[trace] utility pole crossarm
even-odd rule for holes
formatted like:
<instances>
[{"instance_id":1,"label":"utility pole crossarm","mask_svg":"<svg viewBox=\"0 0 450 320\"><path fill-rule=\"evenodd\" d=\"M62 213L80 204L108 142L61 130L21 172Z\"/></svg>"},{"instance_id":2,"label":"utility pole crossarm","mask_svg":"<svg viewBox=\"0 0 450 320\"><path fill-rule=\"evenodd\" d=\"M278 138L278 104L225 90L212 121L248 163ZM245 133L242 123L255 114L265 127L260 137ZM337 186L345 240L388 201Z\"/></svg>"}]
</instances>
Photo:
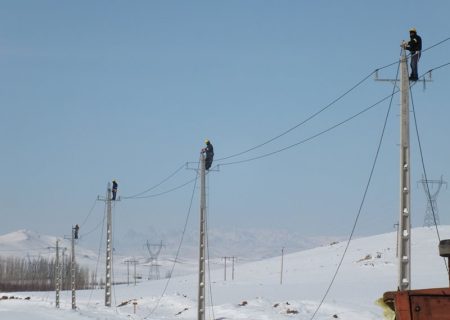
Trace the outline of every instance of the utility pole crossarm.
<instances>
[{"instance_id":1,"label":"utility pole crossarm","mask_svg":"<svg viewBox=\"0 0 450 320\"><path fill-rule=\"evenodd\" d=\"M397 79L379 78L378 73L379 69L375 70L374 80L376 81L383 82L389 82L393 84L394 86L398 87L398 84L399 80ZM421 77L422 79L415 80L416 83L421 83L423 84L423 88L425 91L426 87L426 83L433 82L431 70L424 75L428 74L428 79L425 78L425 76Z\"/></svg>"}]
</instances>

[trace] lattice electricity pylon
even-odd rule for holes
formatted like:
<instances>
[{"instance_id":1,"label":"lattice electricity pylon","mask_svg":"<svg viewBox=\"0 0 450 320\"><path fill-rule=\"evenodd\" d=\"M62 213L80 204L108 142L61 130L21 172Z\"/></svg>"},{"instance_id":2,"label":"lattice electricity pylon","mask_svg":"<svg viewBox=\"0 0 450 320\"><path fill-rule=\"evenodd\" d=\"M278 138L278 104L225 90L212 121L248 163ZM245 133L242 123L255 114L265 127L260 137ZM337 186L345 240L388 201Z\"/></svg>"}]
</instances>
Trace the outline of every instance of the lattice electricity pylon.
<instances>
[{"instance_id":1,"label":"lattice electricity pylon","mask_svg":"<svg viewBox=\"0 0 450 320\"><path fill-rule=\"evenodd\" d=\"M146 243L146 246L148 250L150 256L149 261L149 273L148 280L150 280L154 279L159 280L160 276L159 267L162 266L158 264L158 258L163 246L162 239L159 244L150 244L148 240ZM152 250L152 247L157 248L154 250Z\"/></svg>"},{"instance_id":2,"label":"lattice electricity pylon","mask_svg":"<svg viewBox=\"0 0 450 320\"><path fill-rule=\"evenodd\" d=\"M427 198L427 207L423 227L430 227L436 224L439 225L440 223L437 204L437 197L443 185L447 186L447 182L443 180L442 175L440 180L432 180L421 178L423 179L419 181L422 185Z\"/></svg>"}]
</instances>

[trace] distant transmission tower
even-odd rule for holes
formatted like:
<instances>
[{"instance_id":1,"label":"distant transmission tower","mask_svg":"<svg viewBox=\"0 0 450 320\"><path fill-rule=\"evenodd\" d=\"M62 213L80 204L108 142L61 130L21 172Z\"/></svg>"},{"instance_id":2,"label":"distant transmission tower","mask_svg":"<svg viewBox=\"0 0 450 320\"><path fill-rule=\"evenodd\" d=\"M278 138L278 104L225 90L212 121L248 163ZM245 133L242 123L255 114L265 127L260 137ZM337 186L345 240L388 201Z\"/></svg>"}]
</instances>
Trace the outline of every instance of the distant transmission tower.
<instances>
[{"instance_id":1,"label":"distant transmission tower","mask_svg":"<svg viewBox=\"0 0 450 320\"><path fill-rule=\"evenodd\" d=\"M148 280L156 279L156 280L160 279L160 274L159 269L160 265L158 263L158 258L163 246L162 239L159 244L150 244L148 240L147 240L146 244L150 257L150 262L149 260L150 266L149 271L149 275ZM152 250L152 247L156 249Z\"/></svg>"},{"instance_id":2,"label":"distant transmission tower","mask_svg":"<svg viewBox=\"0 0 450 320\"><path fill-rule=\"evenodd\" d=\"M440 223L438 212L437 201L437 197L443 185L447 186L447 182L443 180L443 177L441 176L440 180L435 180L423 179L419 181L422 185L427 198L427 207L423 227L432 227L435 223L439 225ZM434 217L432 216L434 212Z\"/></svg>"}]
</instances>

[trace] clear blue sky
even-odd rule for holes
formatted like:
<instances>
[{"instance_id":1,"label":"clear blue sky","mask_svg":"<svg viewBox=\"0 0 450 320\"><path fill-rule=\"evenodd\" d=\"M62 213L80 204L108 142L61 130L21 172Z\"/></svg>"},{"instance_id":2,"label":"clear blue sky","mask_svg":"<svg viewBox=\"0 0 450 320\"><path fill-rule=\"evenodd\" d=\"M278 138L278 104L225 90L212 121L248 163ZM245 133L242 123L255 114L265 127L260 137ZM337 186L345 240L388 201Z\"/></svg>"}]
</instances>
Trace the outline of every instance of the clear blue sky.
<instances>
[{"instance_id":1,"label":"clear blue sky","mask_svg":"<svg viewBox=\"0 0 450 320\"><path fill-rule=\"evenodd\" d=\"M377 68L398 60L401 40L408 38L408 28L415 26L423 39L424 49L450 36L450 3L446 1L91 1L6 1L0 2L0 210L2 219L0 234L24 228L55 235L69 234L71 225L83 222L97 195L105 195L107 182L117 178L121 195L136 194L158 183L187 161L197 161L205 138L209 138L214 145L217 159L245 150L269 139L297 124L332 101ZM210 226L215 227L250 227L294 230L309 235L347 235L355 218L369 174L388 105L387 100L379 106L329 133L292 149L260 160L224 167L210 175L209 202ZM429 178L450 179L449 120L450 67L434 72L434 81L424 92L418 85L413 89L414 99ZM398 96L395 97L380 156L358 229L358 235L392 231L398 212ZM193 188L192 184L157 198L122 201L116 205L116 227L119 232L153 226L160 228L182 228ZM302 140L356 113L390 94L393 85L374 81L370 78L344 99L312 121L283 137L252 152L230 160L240 160L270 152ZM424 192L415 183L422 175L415 131L411 134L413 167L413 225L422 225L426 203ZM450 40L422 54L419 73L450 61ZM177 186L194 177L194 171L182 170L154 192L161 192ZM450 224L450 190L443 190L438 201L441 221ZM82 230L92 229L102 219L104 203L98 203ZM198 212L198 193L197 189L191 219L195 229ZM381 77L395 77L395 65L380 72Z\"/></svg>"}]
</instances>

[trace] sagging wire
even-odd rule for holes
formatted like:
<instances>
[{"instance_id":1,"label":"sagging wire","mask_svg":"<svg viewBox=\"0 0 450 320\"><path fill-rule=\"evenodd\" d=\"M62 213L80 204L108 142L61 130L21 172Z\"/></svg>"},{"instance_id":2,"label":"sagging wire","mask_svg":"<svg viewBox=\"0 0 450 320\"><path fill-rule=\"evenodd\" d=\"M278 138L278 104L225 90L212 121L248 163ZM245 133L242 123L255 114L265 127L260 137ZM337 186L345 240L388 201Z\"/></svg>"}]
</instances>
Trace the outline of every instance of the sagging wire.
<instances>
[{"instance_id":1,"label":"sagging wire","mask_svg":"<svg viewBox=\"0 0 450 320\"><path fill-rule=\"evenodd\" d=\"M181 248L187 228L190 215L192 207L195 191L197 185L198 175L198 169L197 167L197 172L194 184L187 213L183 230L179 245L176 254L169 276L166 282L165 286L161 295L157 301L155 306L154 307L143 319L148 319L156 310L159 306L159 305L167 290L175 268L176 263L178 262L178 258L181 250Z\"/></svg>"}]
</instances>

